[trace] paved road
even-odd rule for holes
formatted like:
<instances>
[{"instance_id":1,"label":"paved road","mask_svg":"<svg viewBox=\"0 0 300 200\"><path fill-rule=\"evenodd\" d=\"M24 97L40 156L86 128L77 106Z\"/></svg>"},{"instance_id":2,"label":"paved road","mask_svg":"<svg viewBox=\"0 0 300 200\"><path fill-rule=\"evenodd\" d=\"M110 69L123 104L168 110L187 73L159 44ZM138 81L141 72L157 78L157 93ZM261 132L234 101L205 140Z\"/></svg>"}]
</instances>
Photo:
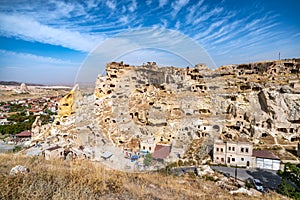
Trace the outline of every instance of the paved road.
<instances>
[{"instance_id":1,"label":"paved road","mask_svg":"<svg viewBox=\"0 0 300 200\"><path fill-rule=\"evenodd\" d=\"M266 188L273 190L276 190L281 182L281 177L276 174L276 171L259 169L254 168L248 169L241 168L237 168L237 178L241 180L246 180L249 178L255 178L261 180L265 189ZM218 166L211 166L211 168L224 173L229 173L233 178L235 175L235 168Z\"/></svg>"},{"instance_id":2,"label":"paved road","mask_svg":"<svg viewBox=\"0 0 300 200\"><path fill-rule=\"evenodd\" d=\"M0 142L0 153L8 152L13 150L15 146L16 145L10 145L5 143L1 141Z\"/></svg>"}]
</instances>

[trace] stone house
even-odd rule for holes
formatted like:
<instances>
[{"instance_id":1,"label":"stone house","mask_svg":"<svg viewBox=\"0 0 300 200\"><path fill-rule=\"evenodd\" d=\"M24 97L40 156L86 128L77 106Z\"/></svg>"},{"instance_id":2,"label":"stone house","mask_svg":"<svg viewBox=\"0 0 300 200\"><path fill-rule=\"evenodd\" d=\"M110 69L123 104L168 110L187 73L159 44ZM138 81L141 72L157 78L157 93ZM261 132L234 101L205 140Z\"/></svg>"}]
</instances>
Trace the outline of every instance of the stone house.
<instances>
[{"instance_id":1,"label":"stone house","mask_svg":"<svg viewBox=\"0 0 300 200\"><path fill-rule=\"evenodd\" d=\"M51 147L45 150L45 158L46 160L57 159L64 158L64 149L62 147L58 146L53 146L55 147Z\"/></svg>"},{"instance_id":2,"label":"stone house","mask_svg":"<svg viewBox=\"0 0 300 200\"><path fill-rule=\"evenodd\" d=\"M280 158L279 158L270 152L266 150L253 150L253 144L246 142L237 142L229 141L225 142L221 140L214 140L213 159L214 164L221 164L234 166L245 167L253 167L262 169L279 170L280 168Z\"/></svg>"},{"instance_id":3,"label":"stone house","mask_svg":"<svg viewBox=\"0 0 300 200\"><path fill-rule=\"evenodd\" d=\"M145 139L140 142L141 150L148 151L149 153L153 153L156 145L155 139L154 137L150 137Z\"/></svg>"},{"instance_id":4,"label":"stone house","mask_svg":"<svg viewBox=\"0 0 300 200\"><path fill-rule=\"evenodd\" d=\"M253 167L254 163L254 157L252 157L253 147L254 146L250 143L242 142L234 142L230 141L224 142L221 140L215 140L214 142L213 157L213 162L217 164L223 164L228 165L249 167Z\"/></svg>"}]
</instances>

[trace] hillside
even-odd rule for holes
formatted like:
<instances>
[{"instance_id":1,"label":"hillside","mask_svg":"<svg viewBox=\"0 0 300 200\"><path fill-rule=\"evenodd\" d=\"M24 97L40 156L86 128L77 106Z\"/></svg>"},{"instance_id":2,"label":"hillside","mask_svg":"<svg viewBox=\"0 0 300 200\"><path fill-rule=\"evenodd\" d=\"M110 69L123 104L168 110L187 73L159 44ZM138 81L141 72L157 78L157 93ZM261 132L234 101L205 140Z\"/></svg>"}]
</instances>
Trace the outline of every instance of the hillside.
<instances>
[{"instance_id":1,"label":"hillside","mask_svg":"<svg viewBox=\"0 0 300 200\"><path fill-rule=\"evenodd\" d=\"M299 139L300 127L300 102L299 59L289 60L271 61L246 64L223 66L214 70L208 69L203 63L192 68L160 67L150 62L142 66L132 66L122 63L109 63L106 67L107 76L99 75L96 81L94 96L81 95L79 86L75 86L72 91L61 100L58 114L54 124L42 127L34 125L32 144L36 143L58 145L78 158L88 158L94 160L101 160L101 153L107 151L112 152L121 164L118 169L124 170L133 167L129 161L121 162L126 154L133 155L142 150L154 153L156 147L164 148L171 152L168 156L164 156L164 162L177 162L180 156L184 161L192 163L200 163L207 158L212 149L213 140L217 138L236 141L241 140L253 143L255 148L272 149L282 160L293 160L298 158L287 151L295 151ZM191 150L189 144L197 144Z\"/></svg>"},{"instance_id":2,"label":"hillside","mask_svg":"<svg viewBox=\"0 0 300 200\"><path fill-rule=\"evenodd\" d=\"M273 192L264 194L263 196L251 197L240 194L236 195L229 194L228 190L222 188L216 184L218 182L202 179L192 176L177 177L156 172L150 173L127 173L105 169L101 165L88 162L69 162L56 160L54 161L46 161L38 157L27 157L10 154L5 155L1 154L0 159L1 164L0 167L0 199L29 199L33 200L64 199L66 200L71 199L130 199L249 199L267 199L274 200L285 199L284 197ZM9 174L11 168L17 165L23 165L29 168L30 172L24 175L20 174L11 176Z\"/></svg>"}]
</instances>

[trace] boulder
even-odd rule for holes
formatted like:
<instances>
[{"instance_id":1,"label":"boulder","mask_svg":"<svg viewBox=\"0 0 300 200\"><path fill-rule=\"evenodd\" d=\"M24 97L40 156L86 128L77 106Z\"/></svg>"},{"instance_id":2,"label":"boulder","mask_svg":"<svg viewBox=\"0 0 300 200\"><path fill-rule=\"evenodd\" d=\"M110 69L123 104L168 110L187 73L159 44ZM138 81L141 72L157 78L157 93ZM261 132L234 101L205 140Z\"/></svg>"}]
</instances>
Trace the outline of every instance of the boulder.
<instances>
[{"instance_id":1,"label":"boulder","mask_svg":"<svg viewBox=\"0 0 300 200\"><path fill-rule=\"evenodd\" d=\"M29 171L29 168L26 167L21 165L17 165L11 169L10 174L11 175L24 174L29 173L30 169Z\"/></svg>"}]
</instances>

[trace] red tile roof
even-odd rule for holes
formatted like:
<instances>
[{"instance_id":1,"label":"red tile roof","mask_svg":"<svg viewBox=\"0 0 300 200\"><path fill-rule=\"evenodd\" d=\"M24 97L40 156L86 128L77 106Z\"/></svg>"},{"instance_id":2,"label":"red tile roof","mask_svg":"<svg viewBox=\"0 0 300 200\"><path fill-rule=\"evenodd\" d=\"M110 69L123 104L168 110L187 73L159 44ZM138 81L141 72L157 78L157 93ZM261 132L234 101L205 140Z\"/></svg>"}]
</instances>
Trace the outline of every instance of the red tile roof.
<instances>
[{"instance_id":1,"label":"red tile roof","mask_svg":"<svg viewBox=\"0 0 300 200\"><path fill-rule=\"evenodd\" d=\"M154 152L152 156L154 157L152 158L159 159L165 159L169 154L171 150L171 147L169 146L160 145L156 145Z\"/></svg>"},{"instance_id":2,"label":"red tile roof","mask_svg":"<svg viewBox=\"0 0 300 200\"><path fill-rule=\"evenodd\" d=\"M272 153L266 150L253 150L253 156L256 157L262 158L273 159L280 160L279 158Z\"/></svg>"},{"instance_id":3,"label":"red tile roof","mask_svg":"<svg viewBox=\"0 0 300 200\"><path fill-rule=\"evenodd\" d=\"M29 130L25 130L27 131L23 131L15 135L18 137L31 137L32 136L32 132Z\"/></svg>"}]
</instances>

